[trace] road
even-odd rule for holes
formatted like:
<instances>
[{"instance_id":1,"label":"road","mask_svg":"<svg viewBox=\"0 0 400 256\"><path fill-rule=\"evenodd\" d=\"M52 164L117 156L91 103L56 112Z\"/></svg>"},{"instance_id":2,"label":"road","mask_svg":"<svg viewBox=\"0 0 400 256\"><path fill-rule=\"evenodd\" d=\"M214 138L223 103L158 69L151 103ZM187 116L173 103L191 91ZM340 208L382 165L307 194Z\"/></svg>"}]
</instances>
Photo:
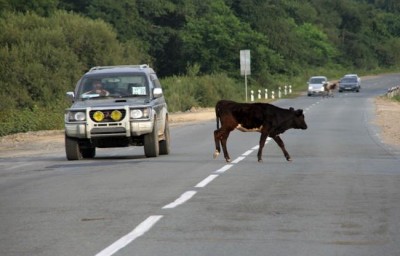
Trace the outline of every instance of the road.
<instances>
[{"instance_id":1,"label":"road","mask_svg":"<svg viewBox=\"0 0 400 256\"><path fill-rule=\"evenodd\" d=\"M396 85L400 75L388 75L381 78L373 78L363 81L361 93L337 93L334 98L326 98L301 96L295 99L283 99L275 102L279 107L304 108L308 130L290 130L281 136L294 161L287 162L279 148L273 141L268 141L264 149L262 164L257 162L256 151L259 134L234 131L229 138L228 147L233 162L227 164L222 157L212 159L214 148L212 135L216 123L210 121L171 128L172 150L171 155L145 159L142 148L102 149L94 160L66 161L64 152L56 149L51 154L31 157L0 158L0 250L2 256L139 255L187 256L222 255L236 256L249 255L299 256L322 255L350 255L355 256L400 255L400 149L381 143L378 128L373 125L374 111L372 97L383 94L387 88Z\"/></svg>"}]
</instances>

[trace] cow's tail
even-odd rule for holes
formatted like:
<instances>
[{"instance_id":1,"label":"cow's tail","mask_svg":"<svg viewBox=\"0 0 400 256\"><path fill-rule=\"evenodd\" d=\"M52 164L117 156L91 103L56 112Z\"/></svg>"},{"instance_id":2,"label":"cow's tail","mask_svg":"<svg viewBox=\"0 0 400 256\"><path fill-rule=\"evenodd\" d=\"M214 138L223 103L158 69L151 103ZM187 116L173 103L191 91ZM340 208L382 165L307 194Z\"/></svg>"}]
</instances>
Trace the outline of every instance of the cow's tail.
<instances>
[{"instance_id":1,"label":"cow's tail","mask_svg":"<svg viewBox=\"0 0 400 256\"><path fill-rule=\"evenodd\" d=\"M218 103L217 103L215 108L216 120L216 126L218 130L219 128L220 120L220 116Z\"/></svg>"}]
</instances>

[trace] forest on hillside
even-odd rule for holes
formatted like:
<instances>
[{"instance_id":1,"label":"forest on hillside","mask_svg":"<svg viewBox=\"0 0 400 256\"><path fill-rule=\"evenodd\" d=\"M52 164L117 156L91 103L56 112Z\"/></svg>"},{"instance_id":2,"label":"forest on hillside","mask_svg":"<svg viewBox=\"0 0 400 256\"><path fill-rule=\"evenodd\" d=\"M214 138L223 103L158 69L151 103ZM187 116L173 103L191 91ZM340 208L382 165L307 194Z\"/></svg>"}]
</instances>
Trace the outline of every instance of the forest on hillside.
<instances>
[{"instance_id":1,"label":"forest on hillside","mask_svg":"<svg viewBox=\"0 0 400 256\"><path fill-rule=\"evenodd\" d=\"M400 67L400 1L396 0L117 0L0 0L0 124L0 135L34 129L50 129L62 127L63 109L69 105L65 98L65 92L72 89L80 76L92 66L107 65L149 63L165 82L165 92L171 103L177 102L176 98L189 98L188 102L171 108L175 110L185 110L193 106L210 106L215 99L233 95L230 89L217 89L218 84L232 85L233 90L238 90L238 83L243 79L240 75L239 50L251 49L251 86L273 86L280 81L300 81L313 72L330 72L333 76L345 71L370 72L378 70L393 70ZM176 90L180 83L184 87L194 84L191 90ZM192 93L187 95L176 95L177 91Z\"/></svg>"}]
</instances>

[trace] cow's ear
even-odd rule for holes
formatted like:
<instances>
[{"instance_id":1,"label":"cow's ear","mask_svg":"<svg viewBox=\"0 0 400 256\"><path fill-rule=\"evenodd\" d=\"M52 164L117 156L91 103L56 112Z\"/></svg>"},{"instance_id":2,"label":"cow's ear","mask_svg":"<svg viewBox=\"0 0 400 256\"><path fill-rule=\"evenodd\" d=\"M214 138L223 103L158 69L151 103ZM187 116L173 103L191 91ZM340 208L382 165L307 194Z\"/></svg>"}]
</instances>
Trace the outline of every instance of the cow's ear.
<instances>
[{"instance_id":1,"label":"cow's ear","mask_svg":"<svg viewBox=\"0 0 400 256\"><path fill-rule=\"evenodd\" d=\"M301 116L303 114L303 110L302 109L298 109L297 111L296 109L296 114L297 116Z\"/></svg>"},{"instance_id":2,"label":"cow's ear","mask_svg":"<svg viewBox=\"0 0 400 256\"><path fill-rule=\"evenodd\" d=\"M289 108L290 111L294 111L294 108L292 107Z\"/></svg>"}]
</instances>

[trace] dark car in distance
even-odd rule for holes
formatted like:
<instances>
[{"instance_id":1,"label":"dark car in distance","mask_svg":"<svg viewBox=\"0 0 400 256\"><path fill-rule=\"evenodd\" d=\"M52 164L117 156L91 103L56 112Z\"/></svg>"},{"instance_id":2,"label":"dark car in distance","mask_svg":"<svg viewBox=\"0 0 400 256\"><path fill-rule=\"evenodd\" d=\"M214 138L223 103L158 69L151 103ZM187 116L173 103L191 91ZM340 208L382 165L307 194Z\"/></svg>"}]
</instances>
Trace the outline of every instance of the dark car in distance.
<instances>
[{"instance_id":1,"label":"dark car in distance","mask_svg":"<svg viewBox=\"0 0 400 256\"><path fill-rule=\"evenodd\" d=\"M357 76L346 76L339 80L339 92L348 91L359 92L361 87L360 83L360 79L357 78Z\"/></svg>"}]
</instances>

